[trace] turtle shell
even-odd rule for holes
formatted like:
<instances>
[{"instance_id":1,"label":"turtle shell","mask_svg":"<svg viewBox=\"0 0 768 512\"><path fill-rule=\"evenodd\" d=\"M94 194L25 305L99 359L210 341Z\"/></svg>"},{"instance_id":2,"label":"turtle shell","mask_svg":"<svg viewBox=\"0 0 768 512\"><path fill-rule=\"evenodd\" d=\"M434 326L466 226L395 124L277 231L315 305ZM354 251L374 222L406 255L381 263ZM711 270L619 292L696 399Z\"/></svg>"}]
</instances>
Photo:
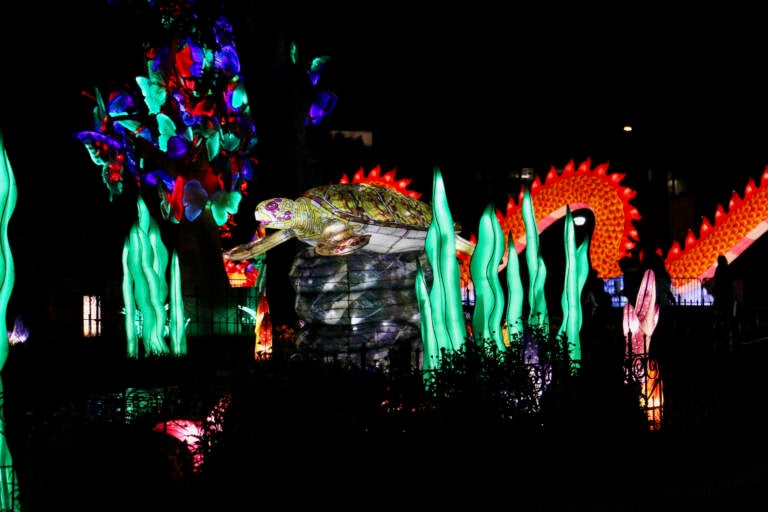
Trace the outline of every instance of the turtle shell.
<instances>
[{"instance_id":1,"label":"turtle shell","mask_svg":"<svg viewBox=\"0 0 768 512\"><path fill-rule=\"evenodd\" d=\"M309 198L320 207L339 219L351 222L405 229L428 230L432 217L431 207L426 203L408 196L387 187L363 183L339 184L317 187L305 191L302 195Z\"/></svg>"}]
</instances>

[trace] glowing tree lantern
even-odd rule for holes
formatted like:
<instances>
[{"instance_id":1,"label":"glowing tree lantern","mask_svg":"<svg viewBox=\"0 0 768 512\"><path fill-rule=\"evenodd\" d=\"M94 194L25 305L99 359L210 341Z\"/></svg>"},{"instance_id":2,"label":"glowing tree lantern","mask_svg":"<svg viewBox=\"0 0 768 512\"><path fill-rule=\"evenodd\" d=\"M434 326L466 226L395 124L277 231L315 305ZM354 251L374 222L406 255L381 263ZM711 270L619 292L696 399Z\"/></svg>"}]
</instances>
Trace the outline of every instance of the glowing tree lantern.
<instances>
[{"instance_id":1,"label":"glowing tree lantern","mask_svg":"<svg viewBox=\"0 0 768 512\"><path fill-rule=\"evenodd\" d=\"M188 303L186 311L198 313L176 327L193 323L196 335L214 334L227 326L239 328L238 309L230 307L230 288L252 288L257 301L262 301L264 280L256 277L264 262L235 264L222 258L222 249L233 236L234 218L249 190L257 164L254 150L258 140L235 39L235 31L224 4L197 9L194 2L151 2L147 5L131 3L143 25L151 29L143 46L145 73L135 77L134 83L86 94L94 101L93 128L75 134L100 170L111 201L123 194L137 193L146 200L159 197L159 208L149 208L175 227L163 231L164 243L178 256L179 285L171 290ZM327 55L304 61L299 59L296 44L290 43L290 60L295 65L306 63L306 76L311 85L304 120L305 127L317 125L332 112L336 103L336 94L316 87L330 59ZM215 326L206 321L213 315L220 319Z\"/></svg>"},{"instance_id":2,"label":"glowing tree lantern","mask_svg":"<svg viewBox=\"0 0 768 512\"><path fill-rule=\"evenodd\" d=\"M231 25L227 19L212 11L195 13L190 4L172 12L159 4L142 13L149 25L156 20L158 28L144 48L146 74L135 77L135 87L123 86L103 91L97 88L91 93L94 103L94 128L75 134L99 168L111 200L123 194L137 194L140 203L151 198L159 199L158 208L150 211L176 227L163 231L162 240L158 229L147 230L149 210L140 208L140 219L129 236L124 253L124 297L129 337L129 355L136 355L136 329L144 339L148 354L169 353L164 338L171 337L171 353L185 353L184 330L189 319L184 317L183 300L191 304L186 310L205 317L205 308L216 308L230 285L222 257L222 239L227 237L257 163L251 153L257 142L255 125L252 120ZM158 258L164 250L172 254L170 267L159 258L142 270L141 266L151 251ZM175 307L166 317L165 308L169 291ZM151 247L133 244L146 235ZM134 302L144 303L144 309L136 310ZM239 326L235 320L221 324Z\"/></svg>"}]
</instances>

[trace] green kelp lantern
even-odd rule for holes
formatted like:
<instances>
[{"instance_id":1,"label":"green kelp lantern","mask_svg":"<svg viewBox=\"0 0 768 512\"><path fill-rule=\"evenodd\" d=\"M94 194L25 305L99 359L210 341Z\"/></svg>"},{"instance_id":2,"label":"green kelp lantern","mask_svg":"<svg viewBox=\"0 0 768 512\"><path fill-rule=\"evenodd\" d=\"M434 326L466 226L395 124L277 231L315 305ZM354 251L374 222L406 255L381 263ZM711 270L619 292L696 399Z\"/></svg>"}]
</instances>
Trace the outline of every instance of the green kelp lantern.
<instances>
[{"instance_id":1,"label":"green kelp lantern","mask_svg":"<svg viewBox=\"0 0 768 512\"><path fill-rule=\"evenodd\" d=\"M7 307L15 281L15 272L14 263L8 239L8 226L16 205L17 195L16 182L5 149L2 133L0 133L0 203L2 207L0 211L0 280L0 327L1 331L6 337L5 342L0 342L0 376L9 354L8 330L6 323ZM0 377L0 510L7 511L19 511L20 507L16 485L16 476L11 455L5 434L4 398L5 394L2 380Z\"/></svg>"}]
</instances>

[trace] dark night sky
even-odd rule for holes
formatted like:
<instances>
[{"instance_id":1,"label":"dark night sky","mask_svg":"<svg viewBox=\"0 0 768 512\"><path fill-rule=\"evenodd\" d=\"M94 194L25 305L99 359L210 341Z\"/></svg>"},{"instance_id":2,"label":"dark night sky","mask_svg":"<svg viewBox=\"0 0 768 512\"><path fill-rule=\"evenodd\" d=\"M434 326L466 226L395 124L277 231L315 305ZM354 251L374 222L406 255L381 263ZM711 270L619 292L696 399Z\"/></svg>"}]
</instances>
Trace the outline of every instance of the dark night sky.
<instances>
[{"instance_id":1,"label":"dark night sky","mask_svg":"<svg viewBox=\"0 0 768 512\"><path fill-rule=\"evenodd\" d=\"M416 13L374 3L359 12L346 13L322 7L300 8L282 16L269 5L253 8L260 26L283 30L298 42L301 56L331 55L331 64L319 85L338 93L339 103L324 128L373 130L375 151L384 170L397 168L399 177L413 178L412 187L430 194L433 166L441 167L450 199L470 224L476 220L489 200L506 196L505 181L510 171L531 166L542 177L550 167L591 158L593 165L610 161L609 171L627 173L626 185L649 169L688 178L701 194L702 211L713 214L717 202L727 202L731 190L742 191L749 176L758 179L768 161L768 109L763 78L763 31L749 25L754 13L720 11L677 14L646 8L635 13L551 8L508 7ZM17 16L2 18L2 43L5 50L0 124L19 185L19 215L28 220L31 211L44 214L32 224L82 223L89 214L111 215L106 192L97 169L71 133L91 127L91 102L80 93L109 80L129 82L143 71L138 22L114 16L104 0L91 9L78 2L78 13L61 4L42 9L34 3L21 3ZM620 130L626 122L636 129L629 137ZM250 99L255 110L271 99ZM245 74L246 85L260 78ZM22 24L23 37L10 28Z\"/></svg>"}]
</instances>

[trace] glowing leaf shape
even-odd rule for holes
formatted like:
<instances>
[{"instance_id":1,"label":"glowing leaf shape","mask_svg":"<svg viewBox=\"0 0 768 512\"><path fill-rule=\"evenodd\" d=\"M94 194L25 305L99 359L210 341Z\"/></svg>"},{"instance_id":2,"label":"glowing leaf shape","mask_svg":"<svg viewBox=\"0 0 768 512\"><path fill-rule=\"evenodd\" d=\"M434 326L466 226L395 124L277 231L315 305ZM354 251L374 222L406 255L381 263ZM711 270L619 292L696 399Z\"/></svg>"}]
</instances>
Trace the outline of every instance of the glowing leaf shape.
<instances>
[{"instance_id":1,"label":"glowing leaf shape","mask_svg":"<svg viewBox=\"0 0 768 512\"><path fill-rule=\"evenodd\" d=\"M149 77L140 76L136 77L136 81L144 97L146 105L150 114L156 114L160 113L162 108L166 101L167 95L166 86L161 74L156 72L151 71L151 62L149 65L150 69Z\"/></svg>"},{"instance_id":2,"label":"glowing leaf shape","mask_svg":"<svg viewBox=\"0 0 768 512\"><path fill-rule=\"evenodd\" d=\"M167 156L172 159L178 160L183 158L188 154L191 147L192 146L191 141L192 134L191 129L187 129L182 136L174 136L167 140Z\"/></svg>"},{"instance_id":3,"label":"glowing leaf shape","mask_svg":"<svg viewBox=\"0 0 768 512\"><path fill-rule=\"evenodd\" d=\"M176 135L176 128L175 124L171 118L165 114L159 113L156 117L159 135L158 142L158 146L161 151L166 152L168 151L168 140Z\"/></svg>"},{"instance_id":4,"label":"glowing leaf shape","mask_svg":"<svg viewBox=\"0 0 768 512\"><path fill-rule=\"evenodd\" d=\"M165 302L168 297L169 290L165 275L168 265L168 252L162 242L158 225L152 217L142 198L137 201L138 219L132 227L123 247L123 260L124 274L129 280L124 282L124 296L127 309L129 301L136 301L130 308L133 316L126 316L126 330L134 335L138 334L135 325L130 325L136 322L136 311L140 312L142 326L141 335L144 339L145 353L149 355L167 354L170 350L163 340L165 335L167 315L165 308ZM129 336L129 356L135 357L139 354L135 350L134 341Z\"/></svg>"},{"instance_id":5,"label":"glowing leaf shape","mask_svg":"<svg viewBox=\"0 0 768 512\"><path fill-rule=\"evenodd\" d=\"M0 133L0 333L7 336L7 327L6 320L7 308L15 282L15 267L8 236L8 228L11 217L15 209L17 198L17 191L15 179L5 148L2 133ZM13 465L12 457L6 435L5 416L3 412L4 400L0 400L0 509L6 511L18 511L19 500L14 487L18 482ZM9 345L7 337L4 342L0 342L0 371L5 366L9 351ZM0 397L5 397L2 379L0 379Z\"/></svg>"},{"instance_id":6,"label":"glowing leaf shape","mask_svg":"<svg viewBox=\"0 0 768 512\"><path fill-rule=\"evenodd\" d=\"M208 201L208 194L198 180L191 180L183 185L183 197L182 201L184 209L184 214L188 221L192 221L196 220L202 212Z\"/></svg>"},{"instance_id":7,"label":"glowing leaf shape","mask_svg":"<svg viewBox=\"0 0 768 512\"><path fill-rule=\"evenodd\" d=\"M526 254L526 261L529 272L529 288L528 292L530 309L529 314L529 326L536 327L545 327L549 324L545 292L545 284L547 271L541 254L535 214L530 190L526 188L523 194L522 209L523 219L525 224L526 242L525 250Z\"/></svg>"},{"instance_id":8,"label":"glowing leaf shape","mask_svg":"<svg viewBox=\"0 0 768 512\"><path fill-rule=\"evenodd\" d=\"M244 85L240 82L233 88L228 90L226 97L228 106L234 110L239 111L248 105L248 97Z\"/></svg>"},{"instance_id":9,"label":"glowing leaf shape","mask_svg":"<svg viewBox=\"0 0 768 512\"><path fill-rule=\"evenodd\" d=\"M513 247L508 247L507 277L508 301L506 316L507 322L508 337L511 341L515 337L522 335L524 329L522 316L523 314L524 290L520 273L520 269L519 256Z\"/></svg>"},{"instance_id":10,"label":"glowing leaf shape","mask_svg":"<svg viewBox=\"0 0 768 512\"><path fill-rule=\"evenodd\" d=\"M213 195L210 202L211 212L215 223L220 226L224 224L228 219L230 214L235 215L237 212L243 195L238 191L220 191Z\"/></svg>"},{"instance_id":11,"label":"glowing leaf shape","mask_svg":"<svg viewBox=\"0 0 768 512\"><path fill-rule=\"evenodd\" d=\"M330 56L320 56L314 58L311 62L309 68L308 73L310 77L311 85L316 86L319 80L322 73L325 69L330 59Z\"/></svg>"},{"instance_id":12,"label":"glowing leaf shape","mask_svg":"<svg viewBox=\"0 0 768 512\"><path fill-rule=\"evenodd\" d=\"M219 131L217 131L211 136L206 139L206 145L208 156L208 160L211 161L215 159L219 155L221 148L221 135Z\"/></svg>"},{"instance_id":13,"label":"glowing leaf shape","mask_svg":"<svg viewBox=\"0 0 768 512\"><path fill-rule=\"evenodd\" d=\"M655 329L658 319L660 306L656 303L656 280L653 270L647 269L643 276L635 304L636 308L637 316L640 322L640 331L647 336L650 337Z\"/></svg>"},{"instance_id":14,"label":"glowing leaf shape","mask_svg":"<svg viewBox=\"0 0 768 512\"><path fill-rule=\"evenodd\" d=\"M495 207L491 204L484 211L480 221L478 240L476 247L471 257L470 266L471 273L476 292L476 301L472 319L473 335L477 343L493 340L498 349L503 351L505 347L501 330L501 323L504 306L503 290L500 282L498 269L503 257L505 242L504 235L495 212Z\"/></svg>"},{"instance_id":15,"label":"glowing leaf shape","mask_svg":"<svg viewBox=\"0 0 768 512\"><path fill-rule=\"evenodd\" d=\"M182 293L180 264L178 252L174 250L171 261L170 303L169 320L169 330L171 345L171 353L177 356L182 356L187 354L187 345L185 329L186 325L186 319L184 309L184 302Z\"/></svg>"},{"instance_id":16,"label":"glowing leaf shape","mask_svg":"<svg viewBox=\"0 0 768 512\"><path fill-rule=\"evenodd\" d=\"M215 52L213 62L214 68L222 72L227 76L234 76L238 74L241 68L238 55L233 45L225 45L220 50Z\"/></svg>"},{"instance_id":17,"label":"glowing leaf shape","mask_svg":"<svg viewBox=\"0 0 768 512\"><path fill-rule=\"evenodd\" d=\"M220 141L221 149L228 152L232 152L236 151L239 147L240 143L240 138L236 134L230 133L225 133L220 137Z\"/></svg>"},{"instance_id":18,"label":"glowing leaf shape","mask_svg":"<svg viewBox=\"0 0 768 512\"><path fill-rule=\"evenodd\" d=\"M305 124L310 125L317 125L328 115L332 112L335 107L337 101L337 97L334 93L327 91L319 91L316 95L314 100L310 106Z\"/></svg>"},{"instance_id":19,"label":"glowing leaf shape","mask_svg":"<svg viewBox=\"0 0 768 512\"><path fill-rule=\"evenodd\" d=\"M588 251L589 247L588 240L583 241L577 248L576 244L573 218L570 208L566 207L564 231L564 241L566 256L565 279L561 303L563 314L563 320L559 331L559 335L565 335L567 339L570 359L575 362L581 361L581 352L580 331L582 324L581 294L588 275L589 267Z\"/></svg>"},{"instance_id":20,"label":"glowing leaf shape","mask_svg":"<svg viewBox=\"0 0 768 512\"><path fill-rule=\"evenodd\" d=\"M639 330L639 321L633 305L629 302L623 306L623 324L622 322L624 338L628 338L628 336L636 334Z\"/></svg>"},{"instance_id":21,"label":"glowing leaf shape","mask_svg":"<svg viewBox=\"0 0 768 512\"><path fill-rule=\"evenodd\" d=\"M427 233L425 244L427 254L434 276L429 298L433 312L433 324L436 339L443 349L454 350L460 348L464 343L467 333L461 301L461 292L459 286L460 275L456 253L456 236L452 216L449 209L441 172L435 167L433 182L433 217Z\"/></svg>"},{"instance_id":22,"label":"glowing leaf shape","mask_svg":"<svg viewBox=\"0 0 768 512\"><path fill-rule=\"evenodd\" d=\"M641 323L641 330L646 318L652 315L656 302L656 283L655 274L652 269L647 269L643 275L635 303L636 312L637 316Z\"/></svg>"}]
</instances>

